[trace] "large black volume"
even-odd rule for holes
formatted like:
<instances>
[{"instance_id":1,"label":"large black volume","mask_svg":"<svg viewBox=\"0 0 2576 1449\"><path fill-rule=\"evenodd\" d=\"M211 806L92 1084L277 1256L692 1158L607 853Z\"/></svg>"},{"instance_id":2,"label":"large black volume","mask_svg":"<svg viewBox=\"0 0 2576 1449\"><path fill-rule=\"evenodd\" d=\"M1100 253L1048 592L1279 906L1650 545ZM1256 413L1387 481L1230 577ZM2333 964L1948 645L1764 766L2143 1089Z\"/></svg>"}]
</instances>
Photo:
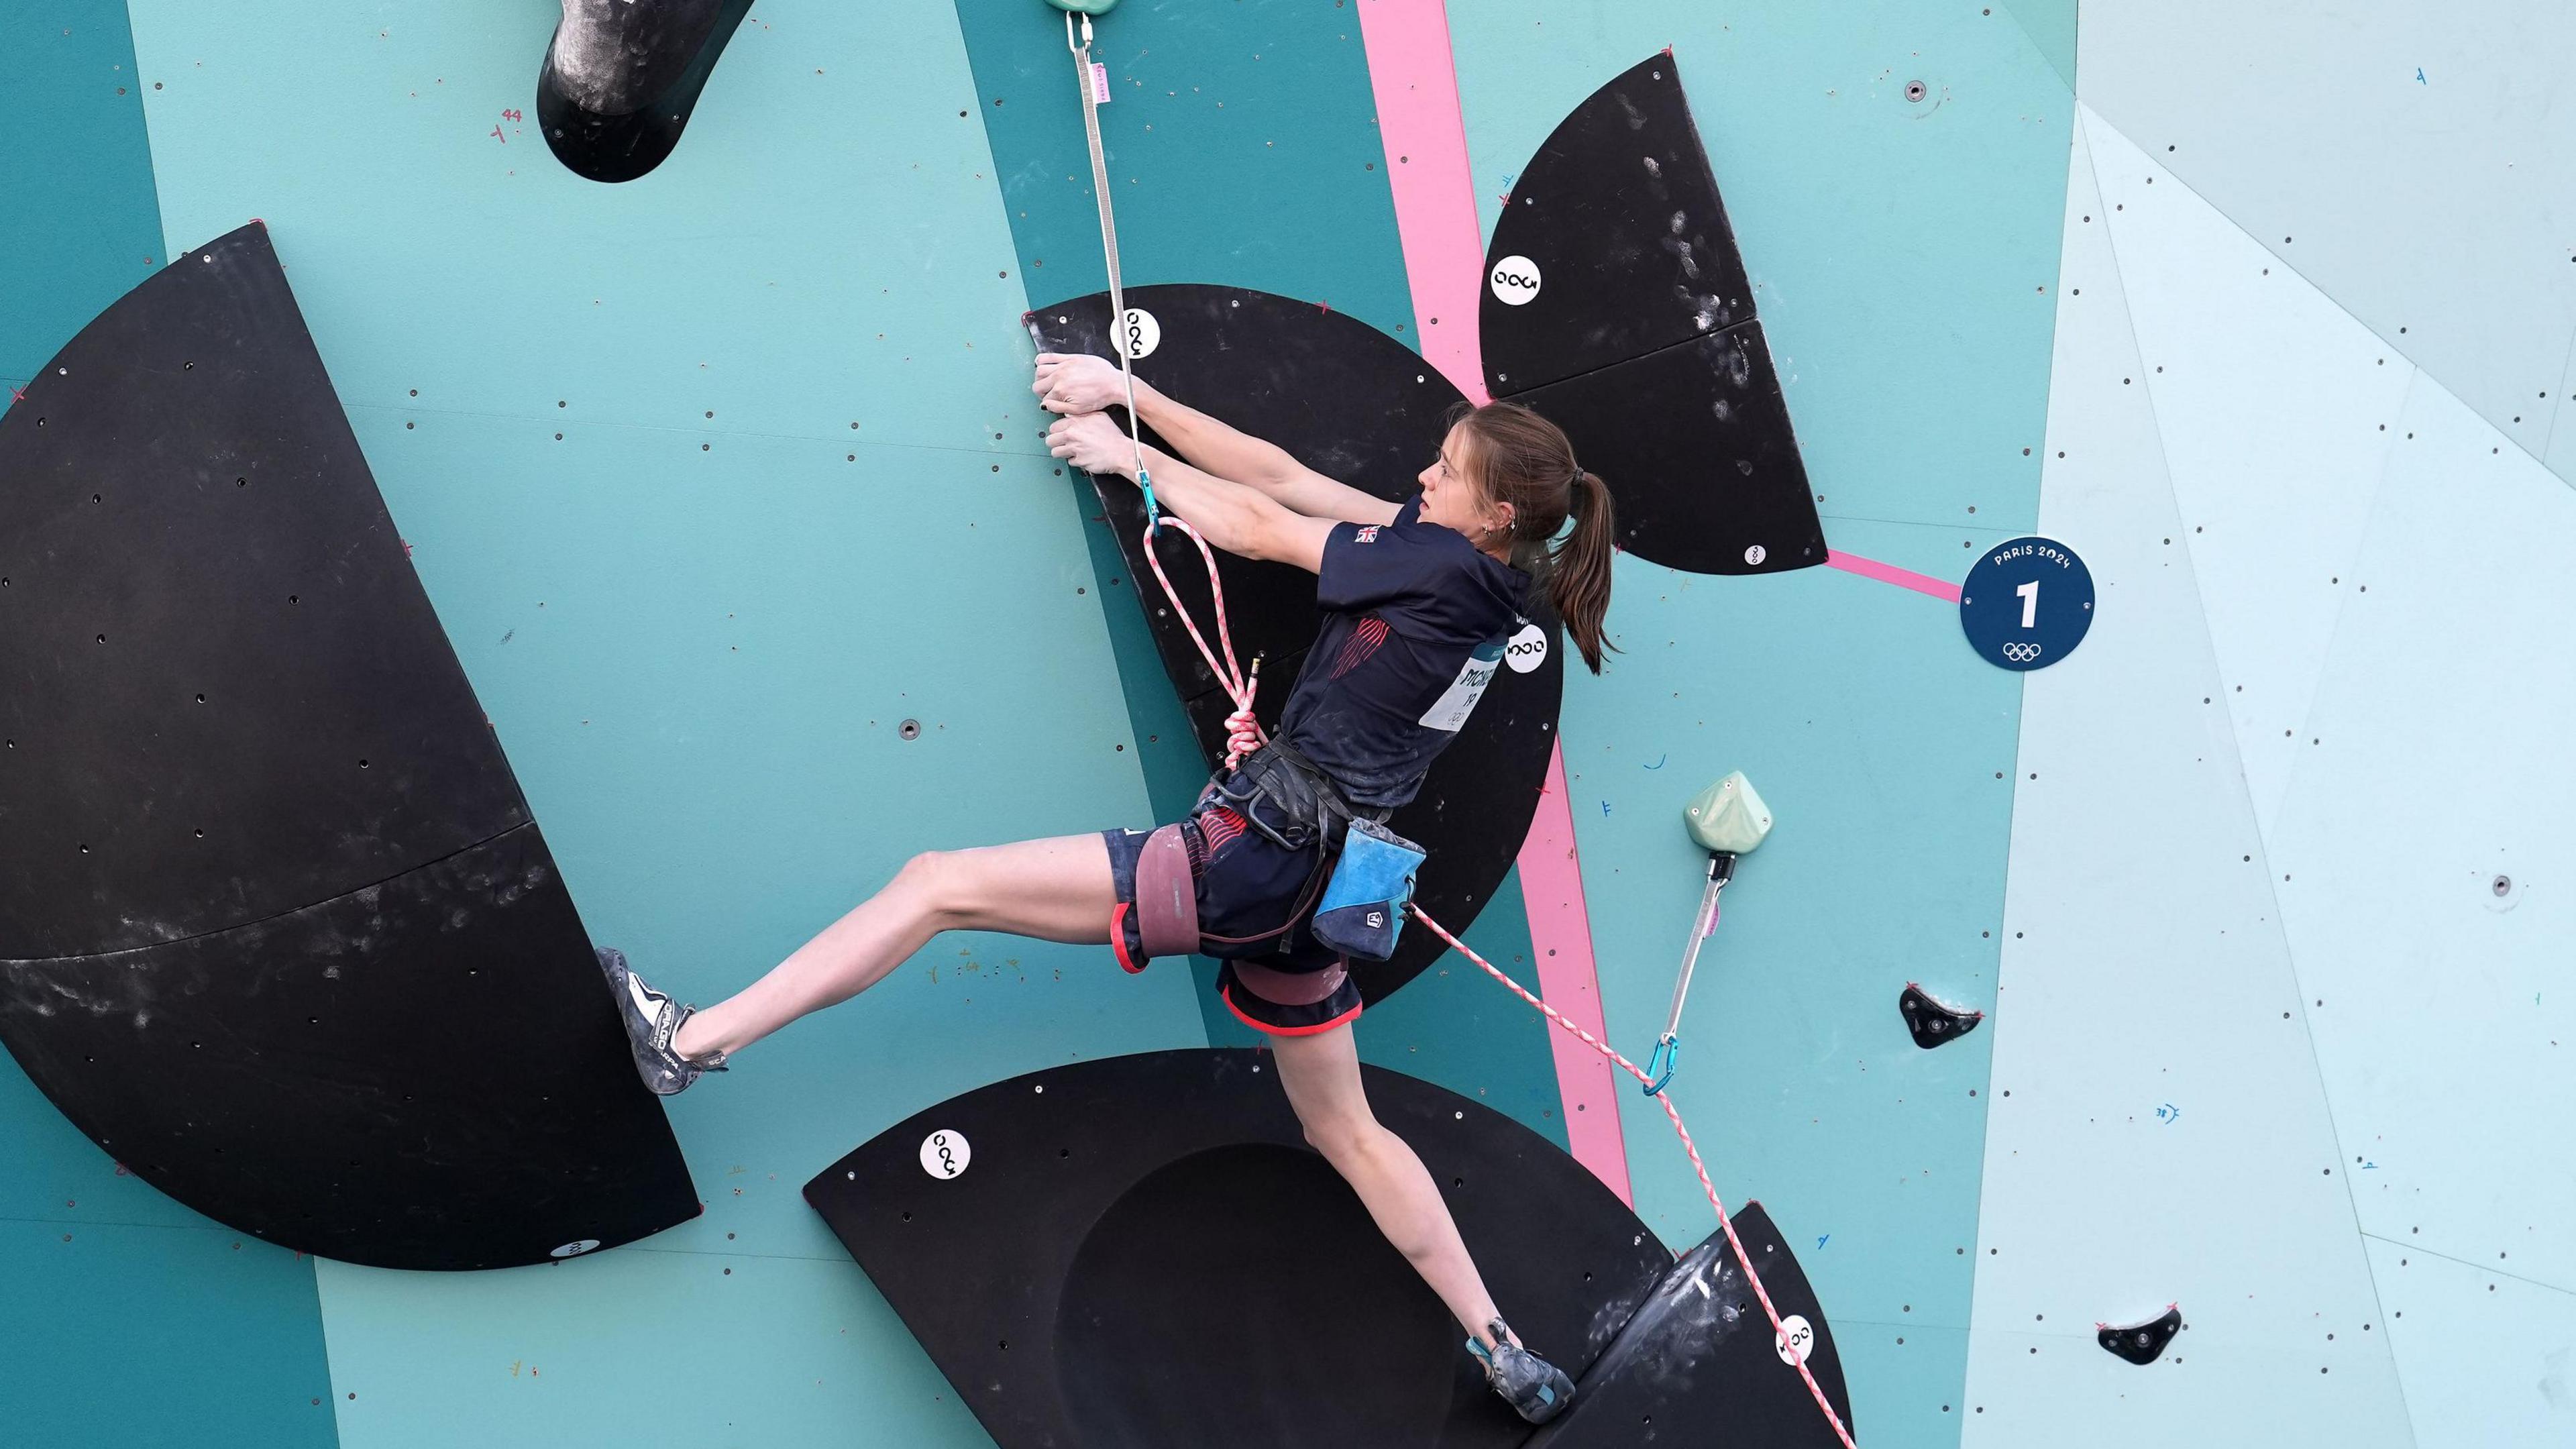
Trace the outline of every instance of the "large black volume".
<instances>
[{"instance_id":1,"label":"large black volume","mask_svg":"<svg viewBox=\"0 0 2576 1449\"><path fill-rule=\"evenodd\" d=\"M1579 1382L1573 1406L1529 1441L1528 1449L1630 1449L1651 1445L1758 1449L1831 1449L1840 1442L1792 1360L1800 1357L1847 1430L1852 1416L1839 1356L1816 1296L1782 1236L1758 1203L1748 1203L1733 1216L1733 1225L1773 1306L1796 1342L1786 1342L1765 1313L1739 1258L1720 1232L1677 1261Z\"/></svg>"},{"instance_id":2,"label":"large black volume","mask_svg":"<svg viewBox=\"0 0 2576 1449\"><path fill-rule=\"evenodd\" d=\"M578 917L380 499L263 228L253 224L179 258L102 314L45 367L0 425L0 1039L68 1118L137 1173L198 1211L287 1247L362 1263L411 1268L497 1267L632 1240L694 1215L699 1205L665 1118L638 1081Z\"/></svg>"},{"instance_id":3,"label":"large black volume","mask_svg":"<svg viewBox=\"0 0 2576 1449\"><path fill-rule=\"evenodd\" d=\"M749 9L752 0L563 0L561 21L551 41L539 80L536 114L550 149L569 170L599 182L625 182L648 174L674 151L716 62Z\"/></svg>"},{"instance_id":4,"label":"large black volume","mask_svg":"<svg viewBox=\"0 0 2576 1449\"><path fill-rule=\"evenodd\" d=\"M1777 572L1823 564L1828 556L1781 389L1755 310L1753 291L1671 55L1643 60L1599 89L1557 127L1519 176L1492 233L1479 317L1483 366L1492 393L1531 405L1567 431L1583 464L1607 482L1619 506L1621 544L1638 556L1685 571L1721 574Z\"/></svg>"},{"instance_id":5,"label":"large black volume","mask_svg":"<svg viewBox=\"0 0 2576 1449\"><path fill-rule=\"evenodd\" d=\"M1265 1051L1199 1048L1055 1067L974 1090L896 1124L813 1179L804 1191L1002 1449L1408 1445L1446 1449L1520 1444L1530 1430L1487 1390L1444 1307L1378 1231L1351 1190L1304 1141ZM1617 1197L1553 1144L1479 1103L1395 1072L1361 1069L1377 1117L1415 1148L1441 1189L1495 1299L1523 1339L1574 1375L1583 1376L1673 1266L1669 1252Z\"/></svg>"},{"instance_id":6,"label":"large black volume","mask_svg":"<svg viewBox=\"0 0 2576 1449\"><path fill-rule=\"evenodd\" d=\"M1283 448L1309 468L1382 498L1401 501L1416 492L1415 475L1436 458L1460 393L1420 356L1367 324L1319 306L1259 291L1182 283L1124 289L1128 308L1151 316L1158 343L1135 369L1170 395ZM1429 849L1416 894L1426 911L1454 931L1464 931L1500 886L1529 830L1554 744L1564 670L1560 625L1536 591L1530 601L1543 650L1510 653L1464 728L1433 764L1415 800L1394 816L1391 828ZM1265 656L1256 705L1264 722L1275 722L1320 625L1313 576L1292 566L1218 555L1237 657ZM1122 478L1097 480L1104 512L1138 587L1162 659L1212 765L1224 754L1223 717L1233 708L1149 571L1141 494ZM1093 294L1037 309L1028 319L1041 349L1112 356L1106 295ZM1446 949L1430 932L1407 931L1391 961L1353 965L1363 997L1373 1004L1411 979ZM1167 532L1156 546L1164 571L1212 644L1217 637L1204 565L1187 539Z\"/></svg>"}]
</instances>

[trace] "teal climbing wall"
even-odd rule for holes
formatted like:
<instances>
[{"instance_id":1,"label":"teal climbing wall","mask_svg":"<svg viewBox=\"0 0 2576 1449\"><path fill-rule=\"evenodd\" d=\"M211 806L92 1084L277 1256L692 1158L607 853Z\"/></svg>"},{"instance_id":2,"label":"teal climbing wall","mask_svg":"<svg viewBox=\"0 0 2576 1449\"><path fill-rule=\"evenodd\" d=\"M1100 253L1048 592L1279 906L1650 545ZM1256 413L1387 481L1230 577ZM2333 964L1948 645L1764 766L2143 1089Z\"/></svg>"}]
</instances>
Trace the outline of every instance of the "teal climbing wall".
<instances>
[{"instance_id":1,"label":"teal climbing wall","mask_svg":"<svg viewBox=\"0 0 2576 1449\"><path fill-rule=\"evenodd\" d=\"M134 1446L227 1443L323 1447L337 1442L313 1261L215 1224L143 1185L60 1116L10 1059L0 1058L0 1280L8 1307L0 1322L0 1404L12 1443ZM0 386L19 387L92 316L165 262L141 89L124 3L16 5L0 16L0 225Z\"/></svg>"},{"instance_id":2,"label":"teal climbing wall","mask_svg":"<svg viewBox=\"0 0 2576 1449\"><path fill-rule=\"evenodd\" d=\"M1747 226L1746 249L1774 319L1783 289L1846 321L1805 332L1775 319L1775 345L1800 367L1809 337L1849 338L1829 389L1792 387L1793 408L1843 406L1872 419L1851 463L1818 470L1862 495L1832 516L1841 537L1888 529L1851 546L1928 569L1952 568L1936 550L2000 539L2028 517L2041 409L2069 101L2018 30L1950 23L1943 36L2000 83L1951 116L1865 94L1879 59L1857 11L1789 27L1749 51L1721 25L1605 12L1503 12L1481 8L1452 17L1468 140L1487 209L1517 163L1598 80L1666 43L1713 80L1693 91L1734 204L1786 225L1768 248ZM1695 864L1669 828L1682 774L1740 764L1816 777L1811 830L1763 859L1814 852L1790 889L1814 893L1774 924L1828 916L1837 878L1905 875L1915 909L1828 944L1746 928L1745 950L1809 963L1873 955L1972 995L1987 975L2001 876L2014 691L2006 678L1979 671L1912 668L1953 638L1939 604L1837 575L1763 591L1636 566L1622 576L1624 599L1652 589L1665 618L1622 610L1618 637L1709 632L1750 605L1805 624L1740 629L1745 641L1779 640L1781 653L1711 693L1673 692L1669 675L1628 668L1572 688L1565 728L1612 1026L1633 1046L1650 1039ZM1382 191L1361 181L1388 159L1365 135L1337 137L1320 100L1353 91L1355 25L1308 6L1310 28L1167 31L1139 53L1108 47L1125 110L1106 113L1126 234L1190 234L1246 213L1275 219L1252 244L1226 233L1179 261L1143 242L1123 248L1138 279L1239 281L1332 302L1400 335L1407 313L1352 282L1373 249L1390 286L1396 281ZM1798 1048L1783 1061L1720 1025L1695 1059L1712 1062L1681 1091L1740 1145L1765 1140L1812 1101L1779 1087L1792 1074L1844 1078L1850 1119L1876 1125L1880 1147L1940 1180L1914 1191L1951 1222L1952 1263L1929 1263L1906 1238L1845 1234L1851 1277L1883 1295L1889 1375L1874 1374L1867 1416L1904 1404L1936 1432L1960 1373L1980 1122L1976 1051L1939 1058L1928 1083L1903 1079L1914 1055L1881 1002L1879 1051L1827 1068ZM1083 159L1066 127L1035 122L1023 86L1060 84L1063 54L1003 4L963 7L1000 150L1045 158L1004 170L1025 265L1070 251L1086 270L1038 295L1096 287ZM1819 121L1838 123L1839 167L1861 160L1924 205L1913 214L1878 206L1890 248L1900 234L1945 239L1917 274L1876 276L1869 289L1794 273L1854 245L1846 203L1802 183ZM1950 347L1960 276L2019 321L1973 344L2001 381L1988 406L1928 447L1883 420L1916 414L1940 380L1902 361L1912 347ZM1649 1113L1630 1142L1643 1207L1676 1243L1707 1230L1695 1187ZM1729 984L1713 1009L1759 1021L1820 981L1852 1008L1875 989L1875 975L1794 972ZM1818 1199L1849 1202L1867 1163L1780 1145L1779 1159L1803 1162ZM1922 793L1890 798L1822 766L1857 749L1885 751L1883 778L1919 780ZM1882 474L1929 472L1954 481L1941 505L1867 496ZM1820 674L1805 663L1820 631L1869 643L1872 667ZM1799 1192L1755 1152L1732 1159L1728 1191ZM1285 84L1314 112L1286 153L1272 117ZM1848 320L1876 313L1917 334L1894 350ZM1744 738L1786 743L1821 713L1830 723L1769 761ZM1299 244L1302 229L1330 217L1337 246ZM1742 73L1770 78L1752 90L1717 80ZM1205 133L1186 157L1167 136ZM1501 907L1478 930L1491 946Z\"/></svg>"},{"instance_id":3,"label":"teal climbing wall","mask_svg":"<svg viewBox=\"0 0 2576 1449\"><path fill-rule=\"evenodd\" d=\"M1570 678L1563 734L1611 1038L1640 1055L1659 1031L1703 862L1677 827L1682 800L1726 770L1745 769L1780 819L1769 841L1743 864L1693 990L1676 1098L1707 1148L1722 1193L1764 1201L1831 1307L1865 1442L1955 1443L1969 1319L1990 1035L1927 1054L1913 1046L1893 1003L1909 979L1952 1001L1992 1001L2021 685L1967 653L1951 604L1834 570L1750 578L1691 577L1623 557L1612 620L1625 655L1602 679ZM1760 9L1516 4L1451 8L1467 139L1487 228L1525 158L1599 80L1670 44L1753 281L1830 545L1945 579L2034 520L2046 397L2071 94L2021 29L1967 7L1840 4ZM1622 1110L1640 1211L1677 1245L1705 1234L1709 1210L1659 1111Z\"/></svg>"},{"instance_id":4,"label":"teal climbing wall","mask_svg":"<svg viewBox=\"0 0 2576 1449\"><path fill-rule=\"evenodd\" d=\"M1610 76L1669 45L1729 205L1833 547L1944 581L2001 539L2045 531L2091 560L2099 622L2075 656L2023 677L1978 662L1946 600L1843 570L1716 579L1620 560L1608 675L1570 674L1560 732L1607 1028L1641 1058L1659 1024L1700 871L1677 811L1711 777L1743 768L1779 814L1702 962L1675 1090L1729 1202L1758 1197L1789 1236L1831 1316L1863 1445L1898 1446L2322 1442L2460 1449L2576 1442L2576 1236L2570 1233L2571 770L2558 724L2575 704L2576 426L2561 422L2576 327L2575 137L2552 97L2576 21L2528 0L2442 12L2372 0L2318 14L2213 2L1457 0L1446 13L1470 176L1484 225L1556 120ZM0 19L0 380L19 380L173 248L264 218L399 527L593 932L694 998L744 982L922 850L1168 816L1199 774L1110 539L1037 441L1020 312L1103 283L1089 180L1059 23L1037 0L874 6L757 0L669 163L623 187L576 181L523 120L554 13L542 0L257 7L45 0ZM0 1328L0 1402L31 1443L979 1445L981 1430L795 1189L876 1130L965 1088L1056 1061L1243 1037L1186 970L1122 976L1099 949L945 939L860 1003L795 1028L671 1110L708 1213L641 1245L552 1267L448 1277L320 1265L233 1235L141 1187L0 1066L0 1279L43 1307ZM1410 344L1419 323L1372 85L1410 58L1370 52L1362 7L1424 10L1433 0L1133 0L1102 23L1108 147L1129 279L1246 285L1327 304ZM1369 1014L1361 1049L1567 1139L1545 1025L1453 957ZM1675 1247L1711 1225L1661 1116L1631 1091L1619 1106L1637 1210ZM1894 1007L1909 979L1990 1015L1957 1045L1918 1051ZM2181 1303L2190 1327L2152 1368L2102 1354L2092 1330ZM1527 980L1536 954L1516 876L1468 934Z\"/></svg>"},{"instance_id":5,"label":"teal climbing wall","mask_svg":"<svg viewBox=\"0 0 2576 1449\"><path fill-rule=\"evenodd\" d=\"M0 107L14 144L0 150L0 177L11 203L0 217L0 258L5 258L7 307L0 309L0 379L21 384L89 319L168 259L162 249L140 83L124 4L109 0L14 7L0 21Z\"/></svg>"},{"instance_id":6,"label":"teal climbing wall","mask_svg":"<svg viewBox=\"0 0 2576 1449\"><path fill-rule=\"evenodd\" d=\"M761 7L727 50L681 152L644 181L606 188L567 174L526 122L551 7L495 2L355 11L326 3L275 8L260 25L182 5L136 7L166 233L183 241L265 218L392 513L592 931L695 1000L741 985L887 878L913 851L1143 821L1150 813L1069 486L1036 444L1019 315L1026 303L955 18L940 7ZM708 1212L638 1249L531 1272L444 1278L322 1265L320 1291L342 1442L369 1446L602 1442L973 1443L974 1423L796 1191L815 1170L886 1125L969 1086L1057 1061L1205 1041L1187 976L1124 977L1101 951L966 938L946 941L855 1007L780 1038L711 1091L676 1100L671 1114Z\"/></svg>"}]
</instances>

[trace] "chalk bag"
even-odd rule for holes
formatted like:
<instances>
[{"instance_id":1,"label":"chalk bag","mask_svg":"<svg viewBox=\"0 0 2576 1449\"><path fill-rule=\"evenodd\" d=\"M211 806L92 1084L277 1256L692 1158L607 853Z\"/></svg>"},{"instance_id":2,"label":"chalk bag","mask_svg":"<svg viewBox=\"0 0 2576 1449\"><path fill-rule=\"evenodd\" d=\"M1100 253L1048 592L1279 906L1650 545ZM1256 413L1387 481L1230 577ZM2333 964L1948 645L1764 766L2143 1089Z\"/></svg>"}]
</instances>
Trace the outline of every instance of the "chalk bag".
<instances>
[{"instance_id":1,"label":"chalk bag","mask_svg":"<svg viewBox=\"0 0 2576 1449\"><path fill-rule=\"evenodd\" d=\"M1417 872L1426 858L1423 848L1370 821L1353 819L1338 862L1313 919L1313 935L1324 944L1350 957L1384 961L1394 953L1406 905L1411 900Z\"/></svg>"}]
</instances>

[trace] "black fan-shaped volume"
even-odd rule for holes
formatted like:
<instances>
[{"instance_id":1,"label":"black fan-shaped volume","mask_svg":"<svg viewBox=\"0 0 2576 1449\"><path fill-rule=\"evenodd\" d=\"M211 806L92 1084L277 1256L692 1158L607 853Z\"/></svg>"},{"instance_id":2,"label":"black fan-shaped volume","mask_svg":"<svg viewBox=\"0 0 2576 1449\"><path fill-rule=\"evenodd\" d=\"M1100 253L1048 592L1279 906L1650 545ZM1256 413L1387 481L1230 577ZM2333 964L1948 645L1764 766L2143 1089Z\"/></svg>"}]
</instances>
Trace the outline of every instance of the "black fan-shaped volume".
<instances>
[{"instance_id":1,"label":"black fan-shaped volume","mask_svg":"<svg viewBox=\"0 0 2576 1449\"><path fill-rule=\"evenodd\" d=\"M104 953L213 932L338 896L487 840L529 820L508 765L411 567L261 226L251 225L179 258L88 324L0 419L0 815L0 959Z\"/></svg>"},{"instance_id":2,"label":"black fan-shaped volume","mask_svg":"<svg viewBox=\"0 0 2576 1449\"><path fill-rule=\"evenodd\" d=\"M1730 328L1755 316L1751 286L1672 57L1658 54L1601 86L1560 123L1517 176L1491 236L1479 323L1486 382L1496 396L1512 395ZM1505 267L1515 257L1536 268Z\"/></svg>"},{"instance_id":3,"label":"black fan-shaped volume","mask_svg":"<svg viewBox=\"0 0 2576 1449\"><path fill-rule=\"evenodd\" d=\"M1415 492L1414 476L1436 457L1459 392L1416 354L1357 319L1274 294L1196 284L1127 288L1127 305L1154 318L1160 342L1135 368L1164 391L1286 449L1309 467L1385 499L1400 500ZM1550 643L1534 667L1499 670L1465 728L1436 761L1416 799L1392 819L1392 828L1429 849L1417 890L1424 909L1453 930L1462 930L1494 895L1527 835L1547 769L1562 688L1561 633L1543 598L1532 598L1533 619ZM1239 658L1265 655L1258 704L1262 719L1274 723L1319 625L1314 577L1297 568L1220 554L1220 571ZM1228 700L1150 575L1142 538L1144 516L1139 492L1122 478L1097 480L1106 516L1133 575L1160 653L1210 763L1222 758ZM1029 318L1042 349L1112 356L1105 293L1038 308ZM1364 997L1375 1002L1408 981L1446 948L1419 929L1406 932L1394 959L1355 967ZM1215 635L1204 564L1186 539L1167 533L1157 548L1166 573L1212 643Z\"/></svg>"},{"instance_id":4,"label":"black fan-shaped volume","mask_svg":"<svg viewBox=\"0 0 2576 1449\"><path fill-rule=\"evenodd\" d=\"M2171 1305L2162 1315L2127 1326L2097 1325L2097 1337L2101 1347L2128 1362L2142 1366L2154 1363L2184 1325L2178 1305Z\"/></svg>"},{"instance_id":5,"label":"black fan-shaped volume","mask_svg":"<svg viewBox=\"0 0 2576 1449\"><path fill-rule=\"evenodd\" d=\"M68 1118L143 1177L205 1214L294 1249L370 1264L420 1268L495 1267L633 1239L695 1214L695 1195L662 1111L637 1080L582 927L383 505L263 229L254 224L183 256L100 315L46 366L0 423L0 980L0 1039Z\"/></svg>"},{"instance_id":6,"label":"black fan-shaped volume","mask_svg":"<svg viewBox=\"0 0 2576 1449\"><path fill-rule=\"evenodd\" d=\"M1829 556L1759 321L1748 321L1732 329L1535 389L1516 398L1564 428L1582 465L1602 477L1617 501L1617 538L1628 551L1671 568L1697 573L1741 575L1789 571L1824 564Z\"/></svg>"},{"instance_id":7,"label":"black fan-shaped volume","mask_svg":"<svg viewBox=\"0 0 2576 1449\"><path fill-rule=\"evenodd\" d=\"M1900 1011L1917 1046L1927 1050L1957 1039L1974 1029L1983 1020L1984 1012L1951 1006L1932 996L1917 984L1909 982L1899 997Z\"/></svg>"},{"instance_id":8,"label":"black fan-shaped volume","mask_svg":"<svg viewBox=\"0 0 2576 1449\"><path fill-rule=\"evenodd\" d=\"M1750 284L1671 56L1643 61L1596 91L1554 131L1516 180L1487 253L1479 322L1485 376L1492 394L1528 403L1566 429L1584 466L1604 477L1620 506L1622 543L1631 553L1681 570L1725 574L1771 572L1823 564L1827 554L1784 398L1755 314Z\"/></svg>"},{"instance_id":9,"label":"black fan-shaped volume","mask_svg":"<svg viewBox=\"0 0 2576 1449\"><path fill-rule=\"evenodd\" d=\"M1486 1389L1448 1315L1330 1167L1306 1145L1264 1051L1196 1049L1115 1058L1050 1069L970 1091L892 1127L815 1178L804 1191L1002 1449L1180 1446L1497 1446L1521 1443L1529 1429ZM1442 1190L1497 1302L1524 1340L1578 1377L1612 1342L1673 1263L1660 1241L1610 1191L1551 1143L1479 1103L1398 1073L1362 1068L1376 1115L1416 1149Z\"/></svg>"},{"instance_id":10,"label":"black fan-shaped volume","mask_svg":"<svg viewBox=\"0 0 2576 1449\"><path fill-rule=\"evenodd\" d=\"M716 62L748 10L752 0L563 0L563 17L551 41L539 81L535 112L550 149L569 170L593 180L616 183L636 179L655 169L675 148Z\"/></svg>"},{"instance_id":11,"label":"black fan-shaped volume","mask_svg":"<svg viewBox=\"0 0 2576 1449\"><path fill-rule=\"evenodd\" d=\"M1580 1382L1571 1409L1529 1440L1529 1449L1631 1449L1640 1444L1765 1446L1769 1449L1829 1448L1840 1442L1802 1380L1721 1231L1675 1263ZM1798 1263L1760 1205L1747 1203L1732 1220L1764 1288L1791 1334L1803 1333L1796 1347L1847 1430L1852 1418L1841 1365L1822 1311Z\"/></svg>"},{"instance_id":12,"label":"black fan-shaped volume","mask_svg":"<svg viewBox=\"0 0 2576 1449\"><path fill-rule=\"evenodd\" d=\"M0 1034L30 1077L82 1131L155 1188L235 1228L302 1252L385 1268L472 1269L539 1262L635 1240L697 1215L700 1205L660 1107L639 1083L581 923L533 824L453 856L331 901L228 930L112 955L0 963Z\"/></svg>"}]
</instances>

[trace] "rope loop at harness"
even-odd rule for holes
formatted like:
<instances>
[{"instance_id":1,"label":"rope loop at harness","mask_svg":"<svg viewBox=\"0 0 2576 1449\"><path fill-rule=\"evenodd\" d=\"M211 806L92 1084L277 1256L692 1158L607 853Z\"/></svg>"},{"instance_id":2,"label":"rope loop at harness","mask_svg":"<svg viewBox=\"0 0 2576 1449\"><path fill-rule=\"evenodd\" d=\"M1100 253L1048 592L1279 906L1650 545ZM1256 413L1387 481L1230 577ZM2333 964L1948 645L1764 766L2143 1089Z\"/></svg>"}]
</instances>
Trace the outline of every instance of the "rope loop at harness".
<instances>
[{"instance_id":1,"label":"rope loop at harness","mask_svg":"<svg viewBox=\"0 0 2576 1449\"><path fill-rule=\"evenodd\" d=\"M1155 545L1158 522L1151 495L1147 494L1148 519L1143 537L1143 551L1175 614L1182 622L1202 658L1236 707L1225 721L1229 746L1224 765L1229 771L1267 740L1253 712L1261 657L1256 656L1248 672L1237 663L1216 555L1202 534L1185 519L1173 514L1165 523L1174 531L1183 534L1195 545L1205 564L1218 631L1218 645L1212 647L1169 579Z\"/></svg>"}]
</instances>

